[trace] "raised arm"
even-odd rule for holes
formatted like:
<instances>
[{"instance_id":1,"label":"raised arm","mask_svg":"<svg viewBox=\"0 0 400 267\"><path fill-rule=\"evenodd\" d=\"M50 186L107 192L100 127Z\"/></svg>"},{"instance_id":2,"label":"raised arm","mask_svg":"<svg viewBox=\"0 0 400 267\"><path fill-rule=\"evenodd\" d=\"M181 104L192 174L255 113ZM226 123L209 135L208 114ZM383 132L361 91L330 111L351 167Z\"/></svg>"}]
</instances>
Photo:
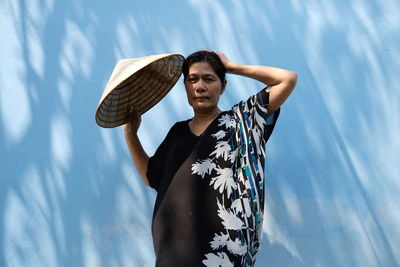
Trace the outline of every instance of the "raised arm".
<instances>
[{"instance_id":1,"label":"raised arm","mask_svg":"<svg viewBox=\"0 0 400 267\"><path fill-rule=\"evenodd\" d=\"M139 115L134 115L131 120L131 121L124 125L124 134L127 145L132 159L138 172L145 183L145 184L149 186L147 175L147 169L148 165L149 157L143 148L137 134L138 129L140 125L141 119Z\"/></svg>"},{"instance_id":2,"label":"raised arm","mask_svg":"<svg viewBox=\"0 0 400 267\"><path fill-rule=\"evenodd\" d=\"M269 86L270 92L268 109L268 113L270 114L277 110L284 102L288 97L295 87L297 80L297 73L292 71L274 67L254 65L246 65L238 64L231 62L223 53L213 51L219 56L227 71L227 72L255 79Z\"/></svg>"}]
</instances>

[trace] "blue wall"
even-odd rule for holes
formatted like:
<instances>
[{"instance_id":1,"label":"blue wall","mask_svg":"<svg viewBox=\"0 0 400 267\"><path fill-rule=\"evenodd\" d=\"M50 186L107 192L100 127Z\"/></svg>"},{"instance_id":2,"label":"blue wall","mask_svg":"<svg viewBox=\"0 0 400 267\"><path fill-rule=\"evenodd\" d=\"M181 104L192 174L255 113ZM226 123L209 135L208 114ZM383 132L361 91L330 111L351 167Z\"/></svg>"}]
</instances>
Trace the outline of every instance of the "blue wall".
<instances>
[{"instance_id":1,"label":"blue wall","mask_svg":"<svg viewBox=\"0 0 400 267\"><path fill-rule=\"evenodd\" d=\"M102 91L117 59L163 53L179 53L186 55L198 49L209 48L220 50L237 63L272 65L295 70L299 75L298 87L284 106L275 131L268 145L267 200L263 238L257 266L400 266L400 206L398 198L400 194L400 119L400 75L400 2L392 0L365 0L343 1L332 0L230 1L193 0L183 1L110 1L5 0L0 2L0 167L1 171L0 204L0 266L153 266L154 258L150 229L155 192L144 186L132 164L124 142L122 128L102 129L95 124L94 115ZM188 119L193 114L186 101L181 79L168 96L156 107L144 115L139 134L148 153L152 154L174 121ZM225 109L261 88L261 84L244 78L229 76L227 89L220 107Z\"/></svg>"}]
</instances>

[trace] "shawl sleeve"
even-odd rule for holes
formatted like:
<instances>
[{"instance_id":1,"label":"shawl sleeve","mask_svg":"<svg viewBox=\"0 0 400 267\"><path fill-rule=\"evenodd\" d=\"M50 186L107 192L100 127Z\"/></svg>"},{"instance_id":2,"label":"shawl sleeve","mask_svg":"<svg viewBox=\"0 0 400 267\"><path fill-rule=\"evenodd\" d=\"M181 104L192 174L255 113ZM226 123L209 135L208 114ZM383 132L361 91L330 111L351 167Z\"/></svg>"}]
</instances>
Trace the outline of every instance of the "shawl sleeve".
<instances>
[{"instance_id":1,"label":"shawl sleeve","mask_svg":"<svg viewBox=\"0 0 400 267\"><path fill-rule=\"evenodd\" d=\"M165 159L167 156L168 152L169 144L173 135L173 133L176 127L176 123L169 131L167 135L160 145L157 149L153 156L150 157L148 162L147 173L146 172L147 177L150 187L151 187L157 191L159 190L160 181L163 174L163 171L165 167Z\"/></svg>"},{"instance_id":2,"label":"shawl sleeve","mask_svg":"<svg viewBox=\"0 0 400 267\"><path fill-rule=\"evenodd\" d=\"M269 99L269 87L267 86L259 92L257 94L253 95L246 100L239 103L240 108L246 116L245 119L249 127L258 132L259 132L264 141L267 141L272 133L280 113L280 107L274 112L268 116L267 114Z\"/></svg>"}]
</instances>

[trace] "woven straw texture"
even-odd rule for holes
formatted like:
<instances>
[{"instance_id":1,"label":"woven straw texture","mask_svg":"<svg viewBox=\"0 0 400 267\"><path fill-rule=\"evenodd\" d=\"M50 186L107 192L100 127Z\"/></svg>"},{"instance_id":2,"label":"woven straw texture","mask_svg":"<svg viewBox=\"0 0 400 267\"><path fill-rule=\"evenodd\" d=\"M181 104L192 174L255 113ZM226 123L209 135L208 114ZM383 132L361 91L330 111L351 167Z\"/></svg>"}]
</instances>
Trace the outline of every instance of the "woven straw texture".
<instances>
[{"instance_id":1,"label":"woven straw texture","mask_svg":"<svg viewBox=\"0 0 400 267\"><path fill-rule=\"evenodd\" d=\"M122 60L117 63L103 93L96 112L96 121L99 126L109 128L120 126L128 122L132 113L136 112L142 115L156 104L168 93L178 80L182 72L182 65L184 61L184 56L177 54L163 54L161 55L156 55L139 58L127 59Z\"/></svg>"}]
</instances>

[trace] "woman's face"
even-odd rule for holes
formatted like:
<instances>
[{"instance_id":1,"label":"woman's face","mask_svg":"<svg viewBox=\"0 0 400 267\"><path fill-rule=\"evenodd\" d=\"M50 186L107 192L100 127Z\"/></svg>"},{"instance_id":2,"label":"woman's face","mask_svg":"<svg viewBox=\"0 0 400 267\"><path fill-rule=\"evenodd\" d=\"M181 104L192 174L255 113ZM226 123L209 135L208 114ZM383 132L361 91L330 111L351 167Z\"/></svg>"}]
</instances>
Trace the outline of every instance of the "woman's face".
<instances>
[{"instance_id":1,"label":"woman's face","mask_svg":"<svg viewBox=\"0 0 400 267\"><path fill-rule=\"evenodd\" d=\"M225 89L226 81L222 82L213 69L209 63L205 62L196 62L189 67L189 71L185 82L185 86L189 104L190 104L196 113L208 113L214 111L217 107L219 100L220 96Z\"/></svg>"}]
</instances>

